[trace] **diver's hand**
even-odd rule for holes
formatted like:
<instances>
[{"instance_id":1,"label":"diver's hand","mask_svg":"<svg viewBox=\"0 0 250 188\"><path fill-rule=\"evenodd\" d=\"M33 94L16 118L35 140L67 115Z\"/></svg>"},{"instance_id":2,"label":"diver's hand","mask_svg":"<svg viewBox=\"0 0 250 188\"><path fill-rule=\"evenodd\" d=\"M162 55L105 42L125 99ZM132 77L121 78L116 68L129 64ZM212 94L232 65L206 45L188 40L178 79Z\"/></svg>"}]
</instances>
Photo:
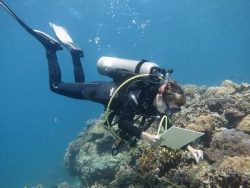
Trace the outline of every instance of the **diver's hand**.
<instances>
[{"instance_id":1,"label":"diver's hand","mask_svg":"<svg viewBox=\"0 0 250 188\"><path fill-rule=\"evenodd\" d=\"M144 140L148 141L151 145L157 145L160 141L160 136L158 135L153 135L146 132L142 132L141 139Z\"/></svg>"},{"instance_id":2,"label":"diver's hand","mask_svg":"<svg viewBox=\"0 0 250 188\"><path fill-rule=\"evenodd\" d=\"M203 155L204 157L203 152L202 150L195 149L189 145L188 144L187 148L191 153L195 159L197 163L201 162L203 159Z\"/></svg>"}]
</instances>

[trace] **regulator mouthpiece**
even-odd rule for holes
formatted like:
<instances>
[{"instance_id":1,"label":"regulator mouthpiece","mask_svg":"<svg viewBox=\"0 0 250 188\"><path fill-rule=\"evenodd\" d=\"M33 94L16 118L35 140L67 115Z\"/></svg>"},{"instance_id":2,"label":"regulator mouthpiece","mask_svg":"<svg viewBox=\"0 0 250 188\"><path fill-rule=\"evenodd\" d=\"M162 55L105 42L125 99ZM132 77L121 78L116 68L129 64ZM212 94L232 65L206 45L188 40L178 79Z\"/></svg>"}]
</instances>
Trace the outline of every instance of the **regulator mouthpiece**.
<instances>
[{"instance_id":1,"label":"regulator mouthpiece","mask_svg":"<svg viewBox=\"0 0 250 188\"><path fill-rule=\"evenodd\" d=\"M164 71L166 71L165 78L167 82L170 78L170 77L174 70L172 69L167 69Z\"/></svg>"}]
</instances>

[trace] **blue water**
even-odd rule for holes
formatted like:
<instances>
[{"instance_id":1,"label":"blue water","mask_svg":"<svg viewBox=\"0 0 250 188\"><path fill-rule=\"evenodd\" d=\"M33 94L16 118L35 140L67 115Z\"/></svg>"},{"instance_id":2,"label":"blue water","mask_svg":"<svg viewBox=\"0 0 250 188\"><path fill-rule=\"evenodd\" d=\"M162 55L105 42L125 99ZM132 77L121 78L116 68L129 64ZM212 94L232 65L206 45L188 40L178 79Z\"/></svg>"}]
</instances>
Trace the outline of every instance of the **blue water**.
<instances>
[{"instance_id":1,"label":"blue water","mask_svg":"<svg viewBox=\"0 0 250 188\"><path fill-rule=\"evenodd\" d=\"M53 34L47 23L52 22L65 26L71 34L74 40L85 52L84 67L87 72L87 81L109 79L99 75L96 70L96 62L100 56L105 55L138 60L143 58L156 62L161 66L175 68L173 78L184 84L189 83L201 85L217 85L227 78L237 82L250 82L250 0L178 0L42 0L28 0L20 1L6 0L5 2L30 26L48 33ZM23 187L28 183L36 184L41 183L50 186L69 178L63 167L63 156L68 143L74 139L83 128L85 123L89 119L98 117L102 111L102 106L90 102L73 100L50 92L48 85L48 78L47 65L43 47L33 38L24 31L4 10L0 9L0 41L1 52L0 79L1 83L0 128L0 188L14 188ZM69 81L73 80L71 60L68 51L58 52L64 81Z\"/></svg>"}]
</instances>

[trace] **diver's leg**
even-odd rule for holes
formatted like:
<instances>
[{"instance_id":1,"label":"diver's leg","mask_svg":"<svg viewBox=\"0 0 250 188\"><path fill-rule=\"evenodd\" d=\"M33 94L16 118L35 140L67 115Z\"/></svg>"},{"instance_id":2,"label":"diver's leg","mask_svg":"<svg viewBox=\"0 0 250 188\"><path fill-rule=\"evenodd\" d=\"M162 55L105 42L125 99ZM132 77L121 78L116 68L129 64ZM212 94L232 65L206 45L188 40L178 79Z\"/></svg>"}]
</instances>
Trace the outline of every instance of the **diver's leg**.
<instances>
[{"instance_id":1,"label":"diver's leg","mask_svg":"<svg viewBox=\"0 0 250 188\"><path fill-rule=\"evenodd\" d=\"M46 54L48 62L49 78L50 89L55 92L58 85L59 84L61 83L61 72L59 64L57 59L56 50L48 48L48 50L46 47Z\"/></svg>"},{"instance_id":2,"label":"diver's leg","mask_svg":"<svg viewBox=\"0 0 250 188\"><path fill-rule=\"evenodd\" d=\"M98 84L92 83L94 84L74 83L66 83L61 81L61 72L59 64L57 58L56 54L56 50L52 48L46 48L46 54L48 62L49 76L49 80L50 90L58 94L68 97L76 99L88 99L83 95L83 91L87 90L91 90L95 88Z\"/></svg>"},{"instance_id":3,"label":"diver's leg","mask_svg":"<svg viewBox=\"0 0 250 188\"><path fill-rule=\"evenodd\" d=\"M65 83L61 81L61 72L60 67L57 60L56 51L58 50L62 50L60 43L59 43L53 38L45 33L42 32L38 30L33 30L19 18L4 2L0 0L0 6L4 8L24 29L34 37L45 47L46 51L46 55L48 60L49 78L50 84L50 88L53 92L69 97L79 99L87 99L82 94L84 90L88 90L88 91L92 90L96 88L96 84L86 84L80 83L82 84L72 83ZM75 51L71 52L76 55L74 55L75 64L78 65L77 70L77 75L79 75L76 80L80 82L84 82L84 77L82 71L82 69L80 63L80 59L83 55L82 51L80 49L72 48ZM74 46L73 43L72 46Z\"/></svg>"},{"instance_id":4,"label":"diver's leg","mask_svg":"<svg viewBox=\"0 0 250 188\"><path fill-rule=\"evenodd\" d=\"M79 51L74 50L70 51L72 58L73 63L74 71L75 82L84 83L85 81L85 76L82 66L80 58L82 57L82 56L80 51Z\"/></svg>"},{"instance_id":5,"label":"diver's leg","mask_svg":"<svg viewBox=\"0 0 250 188\"><path fill-rule=\"evenodd\" d=\"M82 95L82 91L88 87L90 87L84 84L83 84L85 80L80 58L83 57L83 52L79 48L77 49L72 49L70 52L72 57L74 68L75 82L77 83L66 83L62 82L61 77L61 72L59 64L57 59L56 52L59 49L54 46L54 41L51 42L50 36L46 34L45 33L39 32L39 41L43 44L46 49L46 54L48 61L49 75L50 87L51 91L52 91L58 94L73 98L80 99L84 99L86 98ZM81 84L76 84L78 83L83 83ZM40 35L40 33L42 33L42 35ZM58 45L60 46L59 42Z\"/></svg>"},{"instance_id":6,"label":"diver's leg","mask_svg":"<svg viewBox=\"0 0 250 188\"><path fill-rule=\"evenodd\" d=\"M80 58L84 56L83 52L73 41L73 40L66 29L66 28L63 27L55 24L54 23L50 23L50 25L54 32L57 38L69 51L72 57L73 64L74 70L75 82L79 82L82 83L85 81L85 77L82 66Z\"/></svg>"}]
</instances>

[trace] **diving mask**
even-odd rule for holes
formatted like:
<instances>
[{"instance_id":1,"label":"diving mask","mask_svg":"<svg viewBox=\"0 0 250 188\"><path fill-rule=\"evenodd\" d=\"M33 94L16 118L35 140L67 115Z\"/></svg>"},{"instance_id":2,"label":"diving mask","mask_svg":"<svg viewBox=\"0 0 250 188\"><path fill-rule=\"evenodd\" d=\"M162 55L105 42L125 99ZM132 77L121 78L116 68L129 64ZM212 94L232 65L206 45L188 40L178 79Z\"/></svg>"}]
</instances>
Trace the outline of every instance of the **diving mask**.
<instances>
[{"instance_id":1,"label":"diving mask","mask_svg":"<svg viewBox=\"0 0 250 188\"><path fill-rule=\"evenodd\" d=\"M181 108L178 106L171 106L167 104L166 103L165 113L167 116L171 116L175 113L181 111Z\"/></svg>"}]
</instances>

